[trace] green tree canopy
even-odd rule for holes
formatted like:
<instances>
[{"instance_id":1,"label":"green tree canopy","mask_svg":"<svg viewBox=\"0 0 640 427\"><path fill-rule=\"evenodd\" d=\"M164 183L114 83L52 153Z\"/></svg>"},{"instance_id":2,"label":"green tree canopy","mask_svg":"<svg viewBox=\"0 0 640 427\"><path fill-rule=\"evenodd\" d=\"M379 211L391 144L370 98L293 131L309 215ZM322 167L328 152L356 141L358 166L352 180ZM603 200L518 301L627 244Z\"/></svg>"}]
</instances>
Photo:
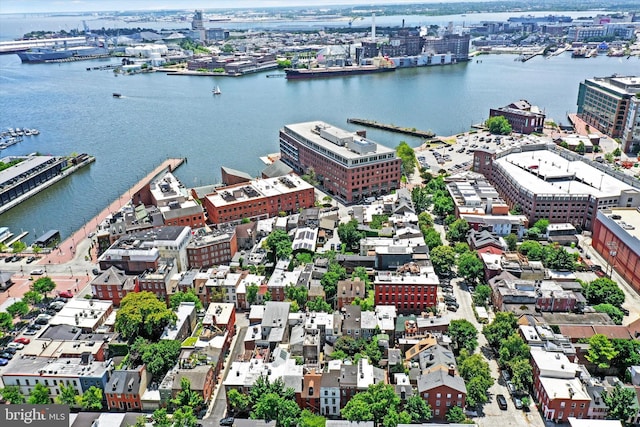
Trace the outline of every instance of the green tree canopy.
<instances>
[{"instance_id":1,"label":"green tree canopy","mask_svg":"<svg viewBox=\"0 0 640 427\"><path fill-rule=\"evenodd\" d=\"M624 314L619 308L611 304L602 303L596 305L592 307L596 312L603 313L607 314L616 325L621 325L623 320Z\"/></svg>"},{"instance_id":2,"label":"green tree canopy","mask_svg":"<svg viewBox=\"0 0 640 427\"><path fill-rule=\"evenodd\" d=\"M326 418L320 415L317 415L306 409L301 412L299 420L298 427L325 427L326 423Z\"/></svg>"},{"instance_id":3,"label":"green tree canopy","mask_svg":"<svg viewBox=\"0 0 640 427\"><path fill-rule=\"evenodd\" d=\"M170 307L174 310L176 310L180 304L180 303L185 302L194 302L196 310L201 310L203 307L201 302L192 287L185 292L178 292L170 296Z\"/></svg>"},{"instance_id":4,"label":"green tree canopy","mask_svg":"<svg viewBox=\"0 0 640 427\"><path fill-rule=\"evenodd\" d=\"M410 423L422 423L428 421L432 418L432 412L431 408L427 402L418 394L415 394L407 398L406 404L404 406L404 410L410 415L411 419Z\"/></svg>"},{"instance_id":5,"label":"green tree canopy","mask_svg":"<svg viewBox=\"0 0 640 427\"><path fill-rule=\"evenodd\" d=\"M266 245L269 250L275 255L276 260L285 259L289 258L292 253L292 242L290 237L286 231L277 229L270 233L266 240Z\"/></svg>"},{"instance_id":6,"label":"green tree canopy","mask_svg":"<svg viewBox=\"0 0 640 427\"><path fill-rule=\"evenodd\" d=\"M115 330L120 332L125 339L131 340L139 336L155 341L159 339L162 334L165 327L176 322L177 315L171 310L152 293L147 291L135 293L129 293L122 299L120 307L116 315Z\"/></svg>"},{"instance_id":7,"label":"green tree canopy","mask_svg":"<svg viewBox=\"0 0 640 427\"><path fill-rule=\"evenodd\" d=\"M92 386L84 392L79 398L79 404L83 409L87 410L98 411L102 409L103 405L103 393L101 389L95 386Z\"/></svg>"},{"instance_id":8,"label":"green tree canopy","mask_svg":"<svg viewBox=\"0 0 640 427\"><path fill-rule=\"evenodd\" d=\"M307 303L307 307L309 311L316 312L324 312L329 313L333 312L331 305L326 302L322 297L319 296L312 300Z\"/></svg>"},{"instance_id":9,"label":"green tree canopy","mask_svg":"<svg viewBox=\"0 0 640 427\"><path fill-rule=\"evenodd\" d=\"M533 226L539 229L540 233L546 233L548 227L550 223L551 222L547 219L542 218L536 221Z\"/></svg>"},{"instance_id":10,"label":"green tree canopy","mask_svg":"<svg viewBox=\"0 0 640 427\"><path fill-rule=\"evenodd\" d=\"M533 382L533 369L529 360L524 358L518 358L508 362L510 368L512 373L512 377L511 380L516 390L528 390L532 386Z\"/></svg>"},{"instance_id":11,"label":"green tree canopy","mask_svg":"<svg viewBox=\"0 0 640 427\"><path fill-rule=\"evenodd\" d=\"M338 229L338 234L340 241L346 245L347 250L353 250L359 248L360 240L366 236L363 232L358 231L358 223L356 219L353 219L348 222L339 224Z\"/></svg>"},{"instance_id":12,"label":"green tree canopy","mask_svg":"<svg viewBox=\"0 0 640 427\"><path fill-rule=\"evenodd\" d=\"M512 127L504 116L493 116L485 121L485 125L492 134L507 135L512 132Z\"/></svg>"},{"instance_id":13,"label":"green tree canopy","mask_svg":"<svg viewBox=\"0 0 640 427\"><path fill-rule=\"evenodd\" d=\"M236 415L244 413L249 409L250 401L249 397L239 392L235 389L231 389L227 394L227 401L233 412Z\"/></svg>"},{"instance_id":14,"label":"green tree canopy","mask_svg":"<svg viewBox=\"0 0 640 427\"><path fill-rule=\"evenodd\" d=\"M530 354L528 346L517 332L515 332L505 339L501 340L500 344L498 362L503 367L508 365L512 361L518 358L529 360Z\"/></svg>"},{"instance_id":15,"label":"green tree canopy","mask_svg":"<svg viewBox=\"0 0 640 427\"><path fill-rule=\"evenodd\" d=\"M414 149L408 145L405 141L401 141L399 145L396 148L396 152L398 156L402 161L402 168L405 174L412 175L415 169L417 164L417 160L415 154Z\"/></svg>"},{"instance_id":16,"label":"green tree canopy","mask_svg":"<svg viewBox=\"0 0 640 427\"><path fill-rule=\"evenodd\" d=\"M458 269L458 273L467 281L472 283L476 282L483 277L484 273L484 267L483 263L474 252L466 252L459 256L456 262Z\"/></svg>"},{"instance_id":17,"label":"green tree canopy","mask_svg":"<svg viewBox=\"0 0 640 427\"><path fill-rule=\"evenodd\" d=\"M621 421L625 426L628 425L628 420L636 414L637 409L636 405L637 399L636 393L634 389L630 387L623 387L619 384L615 384L617 385L609 392L606 391L602 393L603 400L607 407L609 419L616 419Z\"/></svg>"},{"instance_id":18,"label":"green tree canopy","mask_svg":"<svg viewBox=\"0 0 640 427\"><path fill-rule=\"evenodd\" d=\"M191 383L189 379L185 377L181 377L181 389L171 401L171 403L177 407L187 406L197 410L201 409L204 403L202 396L198 392L191 390Z\"/></svg>"},{"instance_id":19,"label":"green tree canopy","mask_svg":"<svg viewBox=\"0 0 640 427\"><path fill-rule=\"evenodd\" d=\"M433 213L440 217L444 217L454 212L454 205L453 201L450 196L443 194L435 195L432 200L433 202Z\"/></svg>"},{"instance_id":20,"label":"green tree canopy","mask_svg":"<svg viewBox=\"0 0 640 427\"><path fill-rule=\"evenodd\" d=\"M173 340L159 340L158 342L152 343L139 336L130 347L129 362L130 366L136 366L142 363L146 365L148 372L157 380L162 378L176 363L180 353L181 343Z\"/></svg>"},{"instance_id":21,"label":"green tree canopy","mask_svg":"<svg viewBox=\"0 0 640 427\"><path fill-rule=\"evenodd\" d=\"M511 251L515 251L517 248L517 243L518 239L516 235L512 233L511 233L504 237L506 244L507 242L508 250Z\"/></svg>"},{"instance_id":22,"label":"green tree canopy","mask_svg":"<svg viewBox=\"0 0 640 427\"><path fill-rule=\"evenodd\" d=\"M465 348L469 353L473 353L478 344L477 338L478 332L474 325L466 319L459 319L450 321L448 334L453 342L455 348L460 349Z\"/></svg>"},{"instance_id":23,"label":"green tree canopy","mask_svg":"<svg viewBox=\"0 0 640 427\"><path fill-rule=\"evenodd\" d=\"M65 386L61 381L60 386L60 394L55 397L55 403L59 404L63 404L71 406L75 406L77 401L79 397L78 392L75 387L71 384Z\"/></svg>"},{"instance_id":24,"label":"green tree canopy","mask_svg":"<svg viewBox=\"0 0 640 427\"><path fill-rule=\"evenodd\" d=\"M0 390L0 396L7 402L14 404L22 404L26 402L25 396L22 393L19 386L7 386Z\"/></svg>"},{"instance_id":25,"label":"green tree canopy","mask_svg":"<svg viewBox=\"0 0 640 427\"><path fill-rule=\"evenodd\" d=\"M458 406L452 406L447 412L446 414L446 418L448 422L453 423L463 423L466 419L466 417L462 408Z\"/></svg>"},{"instance_id":26,"label":"green tree canopy","mask_svg":"<svg viewBox=\"0 0 640 427\"><path fill-rule=\"evenodd\" d=\"M599 278L589 283L585 289L585 296L589 304L595 305L603 303L612 305L619 307L624 303L625 297L624 293L613 280L603 277L604 278Z\"/></svg>"},{"instance_id":27,"label":"green tree canopy","mask_svg":"<svg viewBox=\"0 0 640 427\"><path fill-rule=\"evenodd\" d=\"M544 254L542 246L539 242L532 240L525 240L520 246L518 250L521 254L525 255L530 260L542 260Z\"/></svg>"},{"instance_id":28,"label":"green tree canopy","mask_svg":"<svg viewBox=\"0 0 640 427\"><path fill-rule=\"evenodd\" d=\"M285 294L287 299L291 301L295 301L298 305L299 308L304 308L307 302L308 290L306 286L287 286L285 289Z\"/></svg>"},{"instance_id":29,"label":"green tree canopy","mask_svg":"<svg viewBox=\"0 0 640 427\"><path fill-rule=\"evenodd\" d=\"M251 285L247 286L246 290L247 300L249 304L254 304L257 300L257 296L259 289L260 288L256 285Z\"/></svg>"},{"instance_id":30,"label":"green tree canopy","mask_svg":"<svg viewBox=\"0 0 640 427\"><path fill-rule=\"evenodd\" d=\"M374 424L378 425L382 423L386 415L391 411L399 412L400 399L395 393L393 386L380 382L376 384L370 385L366 391L356 394L341 411L342 416L349 421L374 421ZM352 404L350 403L357 398L356 403Z\"/></svg>"},{"instance_id":31,"label":"green tree canopy","mask_svg":"<svg viewBox=\"0 0 640 427\"><path fill-rule=\"evenodd\" d=\"M445 275L449 276L451 269L455 264L455 253L451 247L447 246L438 246L431 250L430 256L435 273L439 276Z\"/></svg>"},{"instance_id":32,"label":"green tree canopy","mask_svg":"<svg viewBox=\"0 0 640 427\"><path fill-rule=\"evenodd\" d=\"M598 368L603 369L609 368L612 360L618 353L609 339L603 334L594 334L589 340L589 349L587 355L585 356L588 361L595 364Z\"/></svg>"},{"instance_id":33,"label":"green tree canopy","mask_svg":"<svg viewBox=\"0 0 640 427\"><path fill-rule=\"evenodd\" d=\"M182 406L176 410L173 414L172 418L173 422L173 427L197 427L198 423L198 420L194 412L193 408L186 406Z\"/></svg>"},{"instance_id":34,"label":"green tree canopy","mask_svg":"<svg viewBox=\"0 0 640 427\"><path fill-rule=\"evenodd\" d=\"M13 316L6 312L0 312L0 329L4 331L8 331L13 329Z\"/></svg>"},{"instance_id":35,"label":"green tree canopy","mask_svg":"<svg viewBox=\"0 0 640 427\"><path fill-rule=\"evenodd\" d=\"M47 294L56 288L56 284L49 276L44 276L34 281L31 286L31 290L32 290L47 297Z\"/></svg>"},{"instance_id":36,"label":"green tree canopy","mask_svg":"<svg viewBox=\"0 0 640 427\"><path fill-rule=\"evenodd\" d=\"M26 315L29 311L29 306L25 301L19 300L21 301L17 301L6 308L7 312L13 317Z\"/></svg>"},{"instance_id":37,"label":"green tree canopy","mask_svg":"<svg viewBox=\"0 0 640 427\"><path fill-rule=\"evenodd\" d=\"M501 341L512 335L516 331L517 323L517 319L513 313L509 312L497 312L494 320L491 324L487 325L483 328L483 332L488 342L492 347L497 348L499 347Z\"/></svg>"},{"instance_id":38,"label":"green tree canopy","mask_svg":"<svg viewBox=\"0 0 640 427\"><path fill-rule=\"evenodd\" d=\"M461 242L466 241L466 235L470 228L468 222L464 219L456 219L453 223L449 225L449 228L446 234L446 237L449 242Z\"/></svg>"},{"instance_id":39,"label":"green tree canopy","mask_svg":"<svg viewBox=\"0 0 640 427\"><path fill-rule=\"evenodd\" d=\"M487 285L481 284L476 287L473 294L472 298L475 305L480 306L485 306L487 302L491 295L491 287Z\"/></svg>"},{"instance_id":40,"label":"green tree canopy","mask_svg":"<svg viewBox=\"0 0 640 427\"><path fill-rule=\"evenodd\" d=\"M31 305L36 305L40 303L42 301L43 297L40 293L33 290L30 290L24 293L22 300Z\"/></svg>"},{"instance_id":41,"label":"green tree canopy","mask_svg":"<svg viewBox=\"0 0 640 427\"><path fill-rule=\"evenodd\" d=\"M420 229L423 233L424 239L426 244L430 250L438 246L442 246L443 243L439 232L433 228L429 227L430 228Z\"/></svg>"}]
</instances>

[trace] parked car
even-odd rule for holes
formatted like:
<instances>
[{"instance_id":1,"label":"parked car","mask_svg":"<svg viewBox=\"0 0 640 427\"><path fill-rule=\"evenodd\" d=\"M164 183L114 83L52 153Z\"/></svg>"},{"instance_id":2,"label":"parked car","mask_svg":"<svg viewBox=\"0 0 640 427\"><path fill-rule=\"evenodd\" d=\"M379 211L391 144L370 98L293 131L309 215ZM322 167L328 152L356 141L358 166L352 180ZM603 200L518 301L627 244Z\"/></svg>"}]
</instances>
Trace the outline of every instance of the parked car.
<instances>
[{"instance_id":1,"label":"parked car","mask_svg":"<svg viewBox=\"0 0 640 427\"><path fill-rule=\"evenodd\" d=\"M228 417L220 420L220 426L233 426L234 420L234 418L232 417Z\"/></svg>"},{"instance_id":2,"label":"parked car","mask_svg":"<svg viewBox=\"0 0 640 427\"><path fill-rule=\"evenodd\" d=\"M507 401L504 395L500 394L499 393L496 397L496 400L500 409L505 410L508 408Z\"/></svg>"},{"instance_id":3,"label":"parked car","mask_svg":"<svg viewBox=\"0 0 640 427\"><path fill-rule=\"evenodd\" d=\"M58 293L59 296L65 298L73 298L73 294L69 291L63 291Z\"/></svg>"},{"instance_id":4,"label":"parked car","mask_svg":"<svg viewBox=\"0 0 640 427\"><path fill-rule=\"evenodd\" d=\"M0 358L0 366L4 366L8 364L9 360L4 358Z\"/></svg>"},{"instance_id":5,"label":"parked car","mask_svg":"<svg viewBox=\"0 0 640 427\"><path fill-rule=\"evenodd\" d=\"M509 392L512 396L514 395L516 391L515 387L512 382L508 381L506 383L507 388Z\"/></svg>"},{"instance_id":6,"label":"parked car","mask_svg":"<svg viewBox=\"0 0 640 427\"><path fill-rule=\"evenodd\" d=\"M523 404L520 398L514 397L513 399L516 409L521 409L523 408Z\"/></svg>"},{"instance_id":7,"label":"parked car","mask_svg":"<svg viewBox=\"0 0 640 427\"><path fill-rule=\"evenodd\" d=\"M27 329L39 330L43 327L42 326L34 323L30 325L29 325Z\"/></svg>"},{"instance_id":8,"label":"parked car","mask_svg":"<svg viewBox=\"0 0 640 427\"><path fill-rule=\"evenodd\" d=\"M29 338L25 338L21 337L22 338L17 338L13 341L16 343L20 343L26 345L30 343L30 339Z\"/></svg>"},{"instance_id":9,"label":"parked car","mask_svg":"<svg viewBox=\"0 0 640 427\"><path fill-rule=\"evenodd\" d=\"M44 274L44 270L42 269L35 269L30 272L31 275L42 275Z\"/></svg>"},{"instance_id":10,"label":"parked car","mask_svg":"<svg viewBox=\"0 0 640 427\"><path fill-rule=\"evenodd\" d=\"M0 358L6 359L10 359L9 360L13 358L14 354L5 351L5 352L0 353Z\"/></svg>"},{"instance_id":11,"label":"parked car","mask_svg":"<svg viewBox=\"0 0 640 427\"><path fill-rule=\"evenodd\" d=\"M455 307L456 311L459 307L459 304L456 302L446 302L446 304L447 308L451 307Z\"/></svg>"},{"instance_id":12,"label":"parked car","mask_svg":"<svg viewBox=\"0 0 640 427\"><path fill-rule=\"evenodd\" d=\"M12 342L7 345L7 348L12 348L18 350L20 350L24 348L24 344L17 342Z\"/></svg>"},{"instance_id":13,"label":"parked car","mask_svg":"<svg viewBox=\"0 0 640 427\"><path fill-rule=\"evenodd\" d=\"M15 354L17 350L15 348L11 347L7 347L2 350L4 352L8 352L12 354Z\"/></svg>"},{"instance_id":14,"label":"parked car","mask_svg":"<svg viewBox=\"0 0 640 427\"><path fill-rule=\"evenodd\" d=\"M457 304L455 305L449 304L446 306L447 310L455 312L458 310L458 306Z\"/></svg>"},{"instance_id":15,"label":"parked car","mask_svg":"<svg viewBox=\"0 0 640 427\"><path fill-rule=\"evenodd\" d=\"M35 256L29 256L26 261L27 264L29 264L33 262L37 259Z\"/></svg>"},{"instance_id":16,"label":"parked car","mask_svg":"<svg viewBox=\"0 0 640 427\"><path fill-rule=\"evenodd\" d=\"M445 302L456 302L456 298L453 296L448 295L444 295L444 298Z\"/></svg>"},{"instance_id":17,"label":"parked car","mask_svg":"<svg viewBox=\"0 0 640 427\"><path fill-rule=\"evenodd\" d=\"M44 325L48 324L48 323L51 318L51 316L46 314L42 314L38 316L34 322L35 323L39 325Z\"/></svg>"},{"instance_id":18,"label":"parked car","mask_svg":"<svg viewBox=\"0 0 640 427\"><path fill-rule=\"evenodd\" d=\"M28 329L22 334L25 335L32 336L36 335L38 331L34 329Z\"/></svg>"}]
</instances>

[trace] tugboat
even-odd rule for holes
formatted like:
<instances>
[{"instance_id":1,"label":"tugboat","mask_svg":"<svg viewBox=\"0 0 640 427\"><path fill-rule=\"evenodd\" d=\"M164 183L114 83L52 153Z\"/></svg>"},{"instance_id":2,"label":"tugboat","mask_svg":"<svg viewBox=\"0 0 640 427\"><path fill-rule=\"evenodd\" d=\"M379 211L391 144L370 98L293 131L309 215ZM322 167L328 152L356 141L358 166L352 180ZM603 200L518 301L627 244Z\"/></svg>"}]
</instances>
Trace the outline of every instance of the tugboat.
<instances>
[{"instance_id":1,"label":"tugboat","mask_svg":"<svg viewBox=\"0 0 640 427\"><path fill-rule=\"evenodd\" d=\"M114 93L112 94L114 98L120 98L123 96L119 93Z\"/></svg>"}]
</instances>

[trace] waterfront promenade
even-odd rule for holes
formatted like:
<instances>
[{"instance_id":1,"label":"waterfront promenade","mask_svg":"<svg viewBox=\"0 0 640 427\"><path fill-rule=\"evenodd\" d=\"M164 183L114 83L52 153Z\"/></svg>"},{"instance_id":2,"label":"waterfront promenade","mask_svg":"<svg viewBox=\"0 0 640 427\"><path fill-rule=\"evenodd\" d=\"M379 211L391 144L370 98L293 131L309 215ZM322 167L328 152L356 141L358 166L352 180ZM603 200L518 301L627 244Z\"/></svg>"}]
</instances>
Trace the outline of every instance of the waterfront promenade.
<instances>
[{"instance_id":1,"label":"waterfront promenade","mask_svg":"<svg viewBox=\"0 0 640 427\"><path fill-rule=\"evenodd\" d=\"M118 211L131 200L131 195L138 192L151 182L151 180L165 170L173 171L183 163L185 162L185 158L168 158L147 175L139 181L132 187L100 212L72 234L58 246L58 249L54 250L39 260L38 264L46 265L49 264L60 264L69 262L73 260L86 255L86 251L82 251L78 252L76 246L91 233L95 232L99 224L109 215Z\"/></svg>"}]
</instances>

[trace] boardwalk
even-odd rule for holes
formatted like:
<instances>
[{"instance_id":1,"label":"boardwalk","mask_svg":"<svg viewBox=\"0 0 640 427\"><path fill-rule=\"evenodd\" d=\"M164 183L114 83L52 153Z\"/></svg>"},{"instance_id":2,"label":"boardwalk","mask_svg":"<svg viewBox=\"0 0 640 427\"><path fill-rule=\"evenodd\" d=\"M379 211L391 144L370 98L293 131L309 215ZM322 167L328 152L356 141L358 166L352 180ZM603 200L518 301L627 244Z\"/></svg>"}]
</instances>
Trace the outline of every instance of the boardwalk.
<instances>
[{"instance_id":1,"label":"boardwalk","mask_svg":"<svg viewBox=\"0 0 640 427\"><path fill-rule=\"evenodd\" d=\"M111 213L119 210L130 201L132 193L136 193L145 187L156 176L165 170L173 171L182 164L185 160L184 158L171 158L166 160L138 182L131 189L124 193L98 214L60 244L57 249L46 255L37 264L60 264L68 262L76 258L76 249L76 244L82 241L89 234L96 231L98 225ZM82 257L86 254L82 252L77 255Z\"/></svg>"}]
</instances>

